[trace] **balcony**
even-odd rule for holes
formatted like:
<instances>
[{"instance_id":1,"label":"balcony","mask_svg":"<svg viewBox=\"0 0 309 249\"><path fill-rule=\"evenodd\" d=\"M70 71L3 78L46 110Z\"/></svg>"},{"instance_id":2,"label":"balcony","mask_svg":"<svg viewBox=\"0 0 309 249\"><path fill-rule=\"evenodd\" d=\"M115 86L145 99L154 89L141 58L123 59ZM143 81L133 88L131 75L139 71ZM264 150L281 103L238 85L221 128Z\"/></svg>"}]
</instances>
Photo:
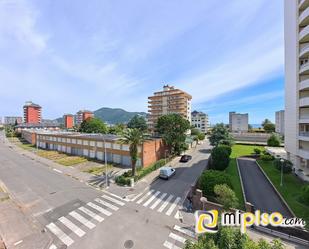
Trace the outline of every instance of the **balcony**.
<instances>
[{"instance_id":1,"label":"balcony","mask_svg":"<svg viewBox=\"0 0 309 249\"><path fill-rule=\"evenodd\" d=\"M302 10L306 9L309 5L309 0L299 0L299 9Z\"/></svg>"},{"instance_id":2,"label":"balcony","mask_svg":"<svg viewBox=\"0 0 309 249\"><path fill-rule=\"evenodd\" d=\"M306 79L299 82L299 90L308 90L309 88L309 79Z\"/></svg>"},{"instance_id":3,"label":"balcony","mask_svg":"<svg viewBox=\"0 0 309 249\"><path fill-rule=\"evenodd\" d=\"M309 24L309 8L307 7L299 16L299 25L304 26Z\"/></svg>"},{"instance_id":4,"label":"balcony","mask_svg":"<svg viewBox=\"0 0 309 249\"><path fill-rule=\"evenodd\" d=\"M300 148L298 152L298 155L303 158L305 159L309 159L309 150L307 150Z\"/></svg>"},{"instance_id":5,"label":"balcony","mask_svg":"<svg viewBox=\"0 0 309 249\"><path fill-rule=\"evenodd\" d=\"M309 132L301 131L299 133L298 139L304 141L308 141L309 143Z\"/></svg>"},{"instance_id":6,"label":"balcony","mask_svg":"<svg viewBox=\"0 0 309 249\"><path fill-rule=\"evenodd\" d=\"M299 55L300 58L308 58L309 54L309 43L304 43L306 44L302 44L304 45L300 48Z\"/></svg>"},{"instance_id":7,"label":"balcony","mask_svg":"<svg viewBox=\"0 0 309 249\"><path fill-rule=\"evenodd\" d=\"M300 98L299 102L299 106L302 107L309 107L309 97L302 97L304 98Z\"/></svg>"},{"instance_id":8,"label":"balcony","mask_svg":"<svg viewBox=\"0 0 309 249\"><path fill-rule=\"evenodd\" d=\"M308 74L309 74L309 62L306 63L300 66L300 68L299 73L303 75Z\"/></svg>"},{"instance_id":9,"label":"balcony","mask_svg":"<svg viewBox=\"0 0 309 249\"><path fill-rule=\"evenodd\" d=\"M306 28L301 29L301 31L299 33L299 41L302 42L308 42L309 40L309 26L304 27Z\"/></svg>"}]
</instances>

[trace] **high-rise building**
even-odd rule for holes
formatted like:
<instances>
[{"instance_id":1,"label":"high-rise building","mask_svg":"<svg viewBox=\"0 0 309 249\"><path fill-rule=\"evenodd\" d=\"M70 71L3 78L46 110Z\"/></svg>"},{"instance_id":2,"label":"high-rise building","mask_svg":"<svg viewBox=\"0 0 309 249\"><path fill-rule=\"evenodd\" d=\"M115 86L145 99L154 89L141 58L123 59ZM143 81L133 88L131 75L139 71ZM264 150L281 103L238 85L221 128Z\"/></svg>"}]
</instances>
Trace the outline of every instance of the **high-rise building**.
<instances>
[{"instance_id":1,"label":"high-rise building","mask_svg":"<svg viewBox=\"0 0 309 249\"><path fill-rule=\"evenodd\" d=\"M198 129L199 131L203 133L207 133L207 132L209 128L209 120L208 115L202 112L194 111L191 114L191 125Z\"/></svg>"},{"instance_id":2,"label":"high-rise building","mask_svg":"<svg viewBox=\"0 0 309 249\"><path fill-rule=\"evenodd\" d=\"M149 114L148 119L148 126L149 130L153 132L155 129L155 125L159 117L166 114L175 113L179 114L186 119L191 123L191 102L192 96L189 94L179 89L174 88L173 86L165 85L163 87L163 91L155 92L153 96L148 97L148 110Z\"/></svg>"},{"instance_id":3,"label":"high-rise building","mask_svg":"<svg viewBox=\"0 0 309 249\"><path fill-rule=\"evenodd\" d=\"M79 125L85 120L89 118L90 118L94 117L94 113L88 110L82 110L78 111L75 117L75 122L78 126Z\"/></svg>"},{"instance_id":4,"label":"high-rise building","mask_svg":"<svg viewBox=\"0 0 309 249\"><path fill-rule=\"evenodd\" d=\"M42 107L37 104L32 103L34 102L28 101L28 103L27 101L23 107L24 113L24 123L31 124L36 124L41 123L41 119L42 119L41 115L41 111Z\"/></svg>"},{"instance_id":5,"label":"high-rise building","mask_svg":"<svg viewBox=\"0 0 309 249\"><path fill-rule=\"evenodd\" d=\"M285 9L284 13L285 17L285 99L285 148L287 152L287 158L292 161L295 173L305 180L309 180L308 173L309 175L309 0L285 0Z\"/></svg>"},{"instance_id":6,"label":"high-rise building","mask_svg":"<svg viewBox=\"0 0 309 249\"><path fill-rule=\"evenodd\" d=\"M247 132L248 130L248 113L244 114L242 114L234 112L229 112L229 130L232 132Z\"/></svg>"},{"instance_id":7,"label":"high-rise building","mask_svg":"<svg viewBox=\"0 0 309 249\"><path fill-rule=\"evenodd\" d=\"M7 116L5 117L4 118L4 124L7 125L13 125L17 123L17 124L21 124L22 122L22 117L14 116Z\"/></svg>"},{"instance_id":8,"label":"high-rise building","mask_svg":"<svg viewBox=\"0 0 309 249\"><path fill-rule=\"evenodd\" d=\"M280 110L275 113L275 131L280 134L283 135L284 135L284 110Z\"/></svg>"},{"instance_id":9,"label":"high-rise building","mask_svg":"<svg viewBox=\"0 0 309 249\"><path fill-rule=\"evenodd\" d=\"M65 114L63 117L64 124L65 128L70 129L72 129L74 125L74 116L71 114Z\"/></svg>"}]
</instances>

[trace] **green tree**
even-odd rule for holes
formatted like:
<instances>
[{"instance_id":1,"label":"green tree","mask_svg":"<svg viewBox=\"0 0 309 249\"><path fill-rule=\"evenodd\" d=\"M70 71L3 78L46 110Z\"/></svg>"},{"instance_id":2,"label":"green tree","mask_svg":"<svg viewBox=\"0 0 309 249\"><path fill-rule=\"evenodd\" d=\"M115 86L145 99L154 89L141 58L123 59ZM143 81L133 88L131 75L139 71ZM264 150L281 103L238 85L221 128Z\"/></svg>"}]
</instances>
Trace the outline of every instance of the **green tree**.
<instances>
[{"instance_id":1,"label":"green tree","mask_svg":"<svg viewBox=\"0 0 309 249\"><path fill-rule=\"evenodd\" d=\"M120 135L124 132L125 126L126 125L119 123L121 124L112 125L114 126L109 127L109 129L108 129L110 134Z\"/></svg>"},{"instance_id":2,"label":"green tree","mask_svg":"<svg viewBox=\"0 0 309 249\"><path fill-rule=\"evenodd\" d=\"M213 127L211 132L210 133L209 141L212 146L217 146L220 144L232 145L233 143L233 139L229 133L228 129L225 127L223 123L219 123L221 124L217 124Z\"/></svg>"},{"instance_id":3,"label":"green tree","mask_svg":"<svg viewBox=\"0 0 309 249\"><path fill-rule=\"evenodd\" d=\"M216 146L218 147L214 147L211 152L210 164L210 168L212 169L219 170L224 170L228 167L230 159L229 156L229 152L226 147L220 146Z\"/></svg>"},{"instance_id":4,"label":"green tree","mask_svg":"<svg viewBox=\"0 0 309 249\"><path fill-rule=\"evenodd\" d=\"M199 133L197 136L199 141L203 141L205 138L205 134L203 133Z\"/></svg>"},{"instance_id":5,"label":"green tree","mask_svg":"<svg viewBox=\"0 0 309 249\"><path fill-rule=\"evenodd\" d=\"M273 133L268 139L267 141L267 145L273 147L279 147L281 142L280 138L277 134Z\"/></svg>"},{"instance_id":6,"label":"green tree","mask_svg":"<svg viewBox=\"0 0 309 249\"><path fill-rule=\"evenodd\" d=\"M261 124L264 129L265 124L273 123L268 119L267 118L261 123L263 124Z\"/></svg>"},{"instance_id":7,"label":"green tree","mask_svg":"<svg viewBox=\"0 0 309 249\"><path fill-rule=\"evenodd\" d=\"M232 187L231 180L229 175L222 171L212 170L207 170L203 172L198 181L198 187L202 190L204 195L207 196L211 196L215 197L214 188L215 185L224 184L229 185L227 186Z\"/></svg>"},{"instance_id":8,"label":"green tree","mask_svg":"<svg viewBox=\"0 0 309 249\"><path fill-rule=\"evenodd\" d=\"M138 129L132 129L128 128L124 133L123 136L120 141L124 144L128 144L129 145L129 149L131 160L132 174L133 178L135 175L136 167L136 163L138 159L138 146L142 144L145 139L144 134Z\"/></svg>"},{"instance_id":9,"label":"green tree","mask_svg":"<svg viewBox=\"0 0 309 249\"><path fill-rule=\"evenodd\" d=\"M196 136L200 134L200 133L199 129L198 129L194 127L192 127L191 130L191 134L192 136Z\"/></svg>"},{"instance_id":10,"label":"green tree","mask_svg":"<svg viewBox=\"0 0 309 249\"><path fill-rule=\"evenodd\" d=\"M81 124L78 131L85 133L103 133L103 134L107 133L107 129L108 130L106 125L101 119L95 118L91 118L84 120Z\"/></svg>"},{"instance_id":11,"label":"green tree","mask_svg":"<svg viewBox=\"0 0 309 249\"><path fill-rule=\"evenodd\" d=\"M266 123L263 127L265 131L265 132L270 133L275 132L275 124L271 123Z\"/></svg>"},{"instance_id":12,"label":"green tree","mask_svg":"<svg viewBox=\"0 0 309 249\"><path fill-rule=\"evenodd\" d=\"M128 122L127 127L133 129L139 129L143 132L146 132L147 130L147 125L146 121L144 117L139 115L136 115Z\"/></svg>"},{"instance_id":13,"label":"green tree","mask_svg":"<svg viewBox=\"0 0 309 249\"><path fill-rule=\"evenodd\" d=\"M237 208L238 204L238 200L236 196L234 191L228 186L225 184L218 184L220 185L215 185L214 189L214 193L215 193L217 197L216 198L220 204L221 203L223 206L224 210L228 210L231 208Z\"/></svg>"},{"instance_id":14,"label":"green tree","mask_svg":"<svg viewBox=\"0 0 309 249\"><path fill-rule=\"evenodd\" d=\"M185 146L186 133L190 128L190 122L178 114L168 114L160 117L159 118L156 125L156 129L157 131L162 137L167 146L169 146L171 150L171 153L176 154L180 154Z\"/></svg>"}]
</instances>

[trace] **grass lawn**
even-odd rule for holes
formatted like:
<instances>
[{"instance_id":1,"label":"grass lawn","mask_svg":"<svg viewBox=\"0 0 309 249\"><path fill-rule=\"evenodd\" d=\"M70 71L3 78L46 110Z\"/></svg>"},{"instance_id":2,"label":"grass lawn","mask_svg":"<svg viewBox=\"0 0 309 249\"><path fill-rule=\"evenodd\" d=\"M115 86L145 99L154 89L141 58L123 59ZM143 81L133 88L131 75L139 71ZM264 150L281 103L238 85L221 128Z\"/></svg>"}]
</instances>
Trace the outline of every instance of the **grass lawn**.
<instances>
[{"instance_id":1,"label":"grass lawn","mask_svg":"<svg viewBox=\"0 0 309 249\"><path fill-rule=\"evenodd\" d=\"M236 158L242 156L249 155L253 153L254 148L258 148L262 150L265 148L263 146L243 145L237 145L237 144L232 147L231 159L228 168L225 170L227 174L229 174L231 178L232 186L233 184L233 189L239 201L239 208L244 210L245 209L245 205L243 196L242 191L240 180L237 167Z\"/></svg>"},{"instance_id":2,"label":"grass lawn","mask_svg":"<svg viewBox=\"0 0 309 249\"><path fill-rule=\"evenodd\" d=\"M88 160L87 158L78 156L68 156L61 158L54 161L62 165L66 166L70 166L78 164L85 162L89 161Z\"/></svg>"},{"instance_id":3,"label":"grass lawn","mask_svg":"<svg viewBox=\"0 0 309 249\"><path fill-rule=\"evenodd\" d=\"M267 161L258 160L258 162L274 185L288 204L293 211L297 217L305 219L307 224L307 228L309 228L309 206L307 206L298 201L301 193L301 188L306 184L301 181L295 176L291 174L284 175L283 180L283 187L280 186L280 172L274 167L272 162Z\"/></svg>"},{"instance_id":4,"label":"grass lawn","mask_svg":"<svg viewBox=\"0 0 309 249\"><path fill-rule=\"evenodd\" d=\"M106 169L105 166L97 166L93 167L83 171L84 172L96 175L102 175L103 171L104 173ZM114 166L110 164L107 164L107 170L110 171L113 167L114 169Z\"/></svg>"}]
</instances>

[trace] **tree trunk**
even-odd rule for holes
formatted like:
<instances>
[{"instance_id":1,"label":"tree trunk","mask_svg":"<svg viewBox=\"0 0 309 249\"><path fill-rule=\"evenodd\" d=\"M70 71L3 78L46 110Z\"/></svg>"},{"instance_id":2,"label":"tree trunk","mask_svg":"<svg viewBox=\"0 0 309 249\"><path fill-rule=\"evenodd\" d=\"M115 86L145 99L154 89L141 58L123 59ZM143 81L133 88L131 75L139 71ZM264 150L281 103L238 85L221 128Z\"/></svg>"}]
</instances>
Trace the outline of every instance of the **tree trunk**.
<instances>
[{"instance_id":1,"label":"tree trunk","mask_svg":"<svg viewBox=\"0 0 309 249\"><path fill-rule=\"evenodd\" d=\"M135 176L136 166L136 161L135 160L131 160L132 172L132 176L134 177Z\"/></svg>"}]
</instances>

